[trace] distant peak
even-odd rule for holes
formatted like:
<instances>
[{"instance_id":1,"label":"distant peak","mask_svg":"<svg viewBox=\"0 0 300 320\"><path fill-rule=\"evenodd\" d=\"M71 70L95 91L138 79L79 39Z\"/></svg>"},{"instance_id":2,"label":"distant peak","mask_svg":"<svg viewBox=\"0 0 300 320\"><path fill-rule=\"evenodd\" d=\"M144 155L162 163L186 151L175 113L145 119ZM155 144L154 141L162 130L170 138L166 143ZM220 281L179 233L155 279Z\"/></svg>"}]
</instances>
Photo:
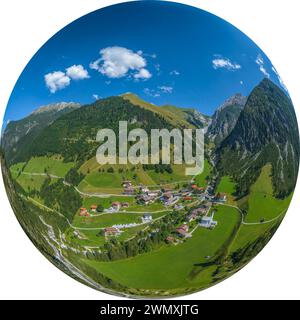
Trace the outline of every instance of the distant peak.
<instances>
[{"instance_id":1,"label":"distant peak","mask_svg":"<svg viewBox=\"0 0 300 320\"><path fill-rule=\"evenodd\" d=\"M69 102L61 102L59 103L50 104L43 106L42 106L32 112L31 115L36 114L53 111L60 111L66 108L76 108L80 107L80 105L79 103Z\"/></svg>"},{"instance_id":2,"label":"distant peak","mask_svg":"<svg viewBox=\"0 0 300 320\"><path fill-rule=\"evenodd\" d=\"M237 93L226 100L218 109L219 110L221 110L229 106L234 105L238 105L242 107L246 104L247 97L243 96L241 93Z\"/></svg>"}]
</instances>

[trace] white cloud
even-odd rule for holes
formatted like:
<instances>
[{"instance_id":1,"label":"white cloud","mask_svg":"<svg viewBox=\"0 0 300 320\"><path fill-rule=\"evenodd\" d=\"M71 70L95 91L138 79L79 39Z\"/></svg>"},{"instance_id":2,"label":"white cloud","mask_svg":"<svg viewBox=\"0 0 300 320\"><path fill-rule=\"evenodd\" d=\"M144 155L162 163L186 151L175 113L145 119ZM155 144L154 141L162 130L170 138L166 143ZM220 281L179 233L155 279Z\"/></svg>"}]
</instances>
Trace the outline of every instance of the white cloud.
<instances>
[{"instance_id":1,"label":"white cloud","mask_svg":"<svg viewBox=\"0 0 300 320\"><path fill-rule=\"evenodd\" d=\"M288 90L283 81L281 77L278 72L274 66L272 66L272 71L274 72L278 79L281 85L284 89L287 93L288 91Z\"/></svg>"},{"instance_id":2,"label":"white cloud","mask_svg":"<svg viewBox=\"0 0 300 320\"><path fill-rule=\"evenodd\" d=\"M261 54L259 54L256 59L256 63L259 67L260 71L262 72L265 77L270 78L270 74L267 71L265 67L265 63L263 58Z\"/></svg>"},{"instance_id":3,"label":"white cloud","mask_svg":"<svg viewBox=\"0 0 300 320\"><path fill-rule=\"evenodd\" d=\"M160 97L160 93L154 90L147 88L146 88L143 90L146 95L147 93L147 95L155 98Z\"/></svg>"},{"instance_id":4,"label":"white cloud","mask_svg":"<svg viewBox=\"0 0 300 320\"><path fill-rule=\"evenodd\" d=\"M242 85L244 85L244 81L241 80L240 83Z\"/></svg>"},{"instance_id":5,"label":"white cloud","mask_svg":"<svg viewBox=\"0 0 300 320\"><path fill-rule=\"evenodd\" d=\"M144 52L140 51L136 53L129 49L122 47L115 46L113 47L108 47L100 50L100 58L90 63L90 68L96 70L109 78L119 78L127 76L131 73L135 79L148 79L151 77L151 73L145 68L147 64L146 59L142 56Z\"/></svg>"},{"instance_id":6,"label":"white cloud","mask_svg":"<svg viewBox=\"0 0 300 320\"><path fill-rule=\"evenodd\" d=\"M82 65L74 65L66 69L66 75L70 77L71 79L76 80L86 79L90 77L89 76L87 69L86 71Z\"/></svg>"},{"instance_id":7,"label":"white cloud","mask_svg":"<svg viewBox=\"0 0 300 320\"><path fill-rule=\"evenodd\" d=\"M149 96L156 98L161 96L163 94L171 94L173 91L173 87L169 86L159 86L155 89L151 89L147 88L144 89L144 93L148 95Z\"/></svg>"},{"instance_id":8,"label":"white cloud","mask_svg":"<svg viewBox=\"0 0 300 320\"><path fill-rule=\"evenodd\" d=\"M51 93L55 93L58 90L60 90L70 85L71 80L69 76L67 76L64 72L58 71L54 71L56 72L49 73L44 76L44 78L46 85L47 86Z\"/></svg>"},{"instance_id":9,"label":"white cloud","mask_svg":"<svg viewBox=\"0 0 300 320\"><path fill-rule=\"evenodd\" d=\"M177 76L180 75L180 72L176 71L178 70L174 70L172 71L168 74L173 75Z\"/></svg>"},{"instance_id":10,"label":"white cloud","mask_svg":"<svg viewBox=\"0 0 300 320\"><path fill-rule=\"evenodd\" d=\"M134 74L134 78L137 79L147 79L151 78L152 75L151 74L147 69L143 68L139 70L138 73Z\"/></svg>"},{"instance_id":11,"label":"white cloud","mask_svg":"<svg viewBox=\"0 0 300 320\"><path fill-rule=\"evenodd\" d=\"M102 99L100 98L102 97L97 94L93 94L92 97L96 100Z\"/></svg>"},{"instance_id":12,"label":"white cloud","mask_svg":"<svg viewBox=\"0 0 300 320\"><path fill-rule=\"evenodd\" d=\"M173 92L173 87L169 86L160 86L157 88L161 90L161 92L165 93L169 93L169 94Z\"/></svg>"},{"instance_id":13,"label":"white cloud","mask_svg":"<svg viewBox=\"0 0 300 320\"><path fill-rule=\"evenodd\" d=\"M228 58L223 57L219 55L215 55L215 59L212 60L212 64L214 69L218 69L222 68L226 69L230 71L233 71L238 70L242 68L240 64L233 62Z\"/></svg>"}]
</instances>

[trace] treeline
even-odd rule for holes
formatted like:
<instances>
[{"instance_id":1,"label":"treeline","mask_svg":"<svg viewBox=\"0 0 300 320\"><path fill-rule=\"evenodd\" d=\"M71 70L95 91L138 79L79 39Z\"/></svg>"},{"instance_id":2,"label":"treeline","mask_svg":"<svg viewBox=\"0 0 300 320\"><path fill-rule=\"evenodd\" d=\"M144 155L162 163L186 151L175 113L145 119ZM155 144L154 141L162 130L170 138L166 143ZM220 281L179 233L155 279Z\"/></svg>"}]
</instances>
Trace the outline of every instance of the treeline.
<instances>
[{"instance_id":1,"label":"treeline","mask_svg":"<svg viewBox=\"0 0 300 320\"><path fill-rule=\"evenodd\" d=\"M165 172L169 173L167 174L172 174L173 172L172 166L169 164L144 164L143 166L143 170L153 170L157 173L159 173L163 174Z\"/></svg>"},{"instance_id":2,"label":"treeline","mask_svg":"<svg viewBox=\"0 0 300 320\"><path fill-rule=\"evenodd\" d=\"M223 262L223 263L218 266L213 275L214 282L217 282L225 278L230 274L239 270L258 254L265 246L270 240L273 236L279 226L281 221L268 230L262 235L253 241L231 253Z\"/></svg>"},{"instance_id":3,"label":"treeline","mask_svg":"<svg viewBox=\"0 0 300 320\"><path fill-rule=\"evenodd\" d=\"M52 208L55 207L70 221L72 220L78 209L78 208L82 206L82 199L78 193L77 193L73 187L65 185L63 179L57 180L59 181L52 183L51 177L47 177L44 182L39 193L40 197L44 200L44 204Z\"/></svg>"},{"instance_id":4,"label":"treeline","mask_svg":"<svg viewBox=\"0 0 300 320\"><path fill-rule=\"evenodd\" d=\"M116 133L117 139L117 153L118 151L118 141L119 121L121 119L128 122L128 131L137 128L142 128L149 134L152 128L156 128L161 129L165 128L170 130L174 127L161 116L150 111L139 107L120 97L111 97L106 99L100 100L90 105L84 106L70 113L63 115L42 131L38 137L31 142L23 152L19 156L18 162L29 160L32 156L37 156L57 154L61 154L66 161L77 161L86 160L94 156L99 145L95 140L98 131L102 128L110 128ZM133 123L132 119L136 119Z\"/></svg>"},{"instance_id":5,"label":"treeline","mask_svg":"<svg viewBox=\"0 0 300 320\"><path fill-rule=\"evenodd\" d=\"M67 173L65 177L65 181L75 186L79 185L79 183L83 180L85 176L84 174L80 172L80 174L75 168L71 168Z\"/></svg>"}]
</instances>

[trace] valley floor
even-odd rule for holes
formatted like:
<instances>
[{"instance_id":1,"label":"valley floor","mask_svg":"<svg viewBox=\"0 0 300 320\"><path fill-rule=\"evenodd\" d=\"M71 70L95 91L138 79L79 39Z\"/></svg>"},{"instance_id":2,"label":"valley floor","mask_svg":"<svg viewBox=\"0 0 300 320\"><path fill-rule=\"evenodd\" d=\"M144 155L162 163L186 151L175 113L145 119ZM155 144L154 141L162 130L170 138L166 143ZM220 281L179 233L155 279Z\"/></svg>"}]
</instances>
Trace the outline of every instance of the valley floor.
<instances>
[{"instance_id":1,"label":"valley floor","mask_svg":"<svg viewBox=\"0 0 300 320\"><path fill-rule=\"evenodd\" d=\"M47 176L53 184L64 177L73 164L64 162L57 156L44 161L44 165L41 165L41 159L33 159L29 162L16 164L10 168L11 176L24 190L26 194L20 197L44 212L43 221L47 224L48 217L58 216L68 223L63 231L54 227L52 238L47 237L50 244L60 250L60 254L79 270L83 270L86 278L97 280L100 276L113 281L124 294L158 296L178 295L205 288L225 278L240 268L260 250L254 242L272 234L282 219L288 207L291 197L281 200L275 199L272 195L272 188L269 165L265 166L247 198L236 201L234 195L235 185L229 177L222 177L216 189L216 193L226 193L226 201L213 201L209 192L211 167L207 160L204 172L190 181L171 181L166 174L158 180L155 174L141 169L122 168L126 173L120 181L116 179L115 173L107 173L107 168L99 168L93 158L79 169L87 175L75 190L82 198L84 207L87 211L86 215L81 215L83 209L79 208L70 221L58 208L47 206L38 193ZM93 258L93 254L100 254L111 240L121 244L129 242L143 232L149 235L167 218L177 220L169 234L171 241L161 241L148 252L141 253L129 258L121 258L114 261L103 261ZM172 197L176 200L170 207L159 196L149 205L138 204L136 200L137 185L142 181L155 184L147 185L149 192L155 188L171 188ZM208 207L204 217L217 221L216 227L204 228L201 225L202 217L188 221L188 213L204 204ZM135 194L123 195L122 181L129 178L135 181ZM184 201L185 196L177 190L190 187L192 183L205 189L199 193L192 191L188 192L189 201ZM180 236L175 229L187 224L189 230L184 237ZM126 207L110 212L113 203L127 203ZM105 234L110 227L120 230L118 237ZM101 212L90 211L90 208L99 204L103 207ZM180 179L182 172L177 171L175 178ZM152 216L150 220L143 220L147 214ZM174 218L174 205L179 206ZM114 168L116 172L122 169ZM104 174L101 170L106 170Z\"/></svg>"}]
</instances>

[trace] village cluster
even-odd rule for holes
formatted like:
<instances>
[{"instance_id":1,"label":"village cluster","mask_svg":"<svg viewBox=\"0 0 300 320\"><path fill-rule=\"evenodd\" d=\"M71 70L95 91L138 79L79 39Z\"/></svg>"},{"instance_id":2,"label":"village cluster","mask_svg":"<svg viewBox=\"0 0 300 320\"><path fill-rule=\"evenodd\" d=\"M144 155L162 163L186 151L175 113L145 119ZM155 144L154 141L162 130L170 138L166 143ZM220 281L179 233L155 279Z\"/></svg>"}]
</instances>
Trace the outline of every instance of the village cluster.
<instances>
[{"instance_id":1,"label":"village cluster","mask_svg":"<svg viewBox=\"0 0 300 320\"><path fill-rule=\"evenodd\" d=\"M166 243L172 243L176 242L176 238L188 238L192 237L192 231L190 227L193 222L196 222L196 226L212 229L218 224L214 219L214 210L211 210L214 204L219 203L225 203L227 200L227 195L224 193L213 194L213 188L210 184L205 188L199 186L192 182L189 186L180 190L175 190L164 188L155 190L151 190L146 186L141 185L134 187L131 181L123 181L122 186L124 195L134 197L137 204L150 210L141 216L141 221L138 223L116 224L103 229L105 237L116 236L120 235L123 231L122 229L130 228L145 224L150 224L154 220L151 213L151 205L155 203L162 203L166 209L177 211L181 211L186 214L184 223L180 226L176 228L176 237L171 235L166 238ZM109 208L99 210L99 205L92 204L89 209L82 207L78 215L88 217L92 215L99 214L131 213L127 210L130 206L129 202L125 202L113 201Z\"/></svg>"}]
</instances>

